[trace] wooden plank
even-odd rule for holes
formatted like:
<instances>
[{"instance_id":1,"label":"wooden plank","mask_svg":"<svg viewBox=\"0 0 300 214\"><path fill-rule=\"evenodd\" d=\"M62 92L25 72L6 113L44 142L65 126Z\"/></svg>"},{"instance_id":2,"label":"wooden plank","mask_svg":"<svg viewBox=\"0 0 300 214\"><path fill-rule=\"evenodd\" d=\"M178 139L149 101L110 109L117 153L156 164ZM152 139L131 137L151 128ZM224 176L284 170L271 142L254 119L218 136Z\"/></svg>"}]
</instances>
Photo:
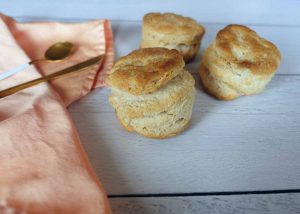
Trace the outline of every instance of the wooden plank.
<instances>
[{"instance_id":1,"label":"wooden plank","mask_svg":"<svg viewBox=\"0 0 300 214\"><path fill-rule=\"evenodd\" d=\"M190 0L188 4L184 1L178 0L168 0L164 1L158 0L147 1L131 0L124 1L120 0L111 1L107 0L91 0L87 1L77 0L67 1L69 0L53 1L44 0L34 1L11 0L7 1L0 1L1 12L14 16L46 18L83 19L87 19L103 18L125 20L140 20L145 13L156 11L164 12L169 11L185 15L191 16L202 22L233 23L242 23L269 24L292 25L299 25L300 21L298 17L298 10L300 6L300 2L296 0L276 1L265 1L255 0L243 2L242 3L238 0L227 0L221 1L213 0L209 1L199 0Z\"/></svg>"},{"instance_id":2,"label":"wooden plank","mask_svg":"<svg viewBox=\"0 0 300 214\"><path fill-rule=\"evenodd\" d=\"M159 214L176 214L180 213L189 214L203 213L208 214L243 214L247 213L264 214L293 214L300 213L300 194L275 194L271 195L242 195L220 196L208 196L180 197L146 198L115 198L109 200L114 214L131 214L135 213L152 214L154 213Z\"/></svg>"},{"instance_id":3,"label":"wooden plank","mask_svg":"<svg viewBox=\"0 0 300 214\"><path fill-rule=\"evenodd\" d=\"M69 109L91 161L108 194L192 192L281 189L300 188L300 108L300 76L280 76L275 77L267 89L261 94L242 98L229 102L216 100L206 94L198 87L191 127L181 135L167 140L158 140L148 139L135 134L124 131L119 125L112 108L108 104L109 89L100 89L73 105Z\"/></svg>"}]
</instances>

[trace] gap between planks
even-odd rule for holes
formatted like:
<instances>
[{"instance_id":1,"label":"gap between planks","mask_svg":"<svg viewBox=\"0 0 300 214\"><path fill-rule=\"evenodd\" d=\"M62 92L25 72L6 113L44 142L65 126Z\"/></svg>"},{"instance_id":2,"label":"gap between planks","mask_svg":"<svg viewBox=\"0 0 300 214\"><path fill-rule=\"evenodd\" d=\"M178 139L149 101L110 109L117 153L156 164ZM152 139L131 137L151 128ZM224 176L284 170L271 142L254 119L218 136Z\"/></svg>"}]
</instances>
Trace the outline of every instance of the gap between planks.
<instances>
[{"instance_id":1,"label":"gap between planks","mask_svg":"<svg viewBox=\"0 0 300 214\"><path fill-rule=\"evenodd\" d=\"M148 194L132 194L108 195L109 198L128 198L141 197L145 198L152 197L178 197L197 196L217 196L236 195L253 195L272 194L279 194L296 193L300 193L300 189L284 189L280 190L264 190L244 191L236 191L216 192L201 192L181 193L168 193Z\"/></svg>"}]
</instances>

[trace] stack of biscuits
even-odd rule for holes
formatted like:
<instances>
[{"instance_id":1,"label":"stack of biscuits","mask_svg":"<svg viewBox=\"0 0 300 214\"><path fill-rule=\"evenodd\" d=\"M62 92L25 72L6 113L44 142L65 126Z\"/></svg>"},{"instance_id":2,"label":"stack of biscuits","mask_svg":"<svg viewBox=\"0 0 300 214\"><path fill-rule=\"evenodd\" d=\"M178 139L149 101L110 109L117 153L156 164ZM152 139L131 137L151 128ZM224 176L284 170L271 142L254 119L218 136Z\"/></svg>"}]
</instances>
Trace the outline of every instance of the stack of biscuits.
<instances>
[{"instance_id":1,"label":"stack of biscuits","mask_svg":"<svg viewBox=\"0 0 300 214\"><path fill-rule=\"evenodd\" d=\"M213 43L205 50L199 71L203 87L209 93L222 100L229 100L234 99L243 95L249 95L261 92L272 78L280 63L281 56L279 51L274 44L260 37L252 30L247 27L239 25L230 25L219 31Z\"/></svg>"},{"instance_id":2,"label":"stack of biscuits","mask_svg":"<svg viewBox=\"0 0 300 214\"><path fill-rule=\"evenodd\" d=\"M192 60L198 52L201 42L201 40L205 32L204 27L191 18L171 13L149 13L144 16L143 20L142 35L141 48L154 47L163 47L178 50L183 57L186 63Z\"/></svg>"},{"instance_id":3,"label":"stack of biscuits","mask_svg":"<svg viewBox=\"0 0 300 214\"><path fill-rule=\"evenodd\" d=\"M185 64L182 56L175 50L171 50L164 48L144 48L134 51L116 61L112 69L112 73L109 78L108 81L112 88L112 92L109 98L111 105L115 108L117 116L122 126L129 131L134 131L147 137L156 138L165 138L173 136L184 130L188 125L191 118L194 100L195 100L195 81L189 72L184 69Z\"/></svg>"}]
</instances>

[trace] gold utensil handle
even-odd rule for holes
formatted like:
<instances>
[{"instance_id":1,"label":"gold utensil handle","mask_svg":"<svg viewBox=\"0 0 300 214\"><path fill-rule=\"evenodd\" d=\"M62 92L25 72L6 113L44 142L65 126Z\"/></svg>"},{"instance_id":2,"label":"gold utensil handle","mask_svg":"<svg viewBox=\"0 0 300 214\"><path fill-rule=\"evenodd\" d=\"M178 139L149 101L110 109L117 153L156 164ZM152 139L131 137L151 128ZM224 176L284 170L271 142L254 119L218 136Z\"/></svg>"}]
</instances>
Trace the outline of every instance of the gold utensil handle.
<instances>
[{"instance_id":1,"label":"gold utensil handle","mask_svg":"<svg viewBox=\"0 0 300 214\"><path fill-rule=\"evenodd\" d=\"M2 98L15 93L26 88L36 85L40 83L59 78L66 76L68 74L73 74L80 71L103 60L104 55L99 55L95 57L75 65L59 71L52 74L23 83L4 90L0 91L0 98Z\"/></svg>"}]
</instances>

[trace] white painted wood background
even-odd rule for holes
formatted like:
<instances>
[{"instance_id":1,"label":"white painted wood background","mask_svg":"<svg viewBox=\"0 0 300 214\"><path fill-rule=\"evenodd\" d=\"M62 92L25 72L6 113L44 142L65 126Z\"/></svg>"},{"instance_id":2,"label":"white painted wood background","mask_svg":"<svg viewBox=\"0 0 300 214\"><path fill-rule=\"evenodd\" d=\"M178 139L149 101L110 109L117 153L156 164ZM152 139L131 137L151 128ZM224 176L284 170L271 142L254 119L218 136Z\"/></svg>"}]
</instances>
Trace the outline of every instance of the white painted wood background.
<instances>
[{"instance_id":1,"label":"white painted wood background","mask_svg":"<svg viewBox=\"0 0 300 214\"><path fill-rule=\"evenodd\" d=\"M144 13L152 11L169 11L191 16L204 25L207 31L199 55L194 63L187 66L196 79L198 90L191 127L181 135L167 140L151 140L122 130L117 121L114 113L108 102L109 89L100 89L72 105L69 109L80 135L83 144L96 171L108 194L112 196L124 195L110 199L114 213L260 213L300 213L300 193L288 194L243 195L176 197L124 197L133 194L158 194L218 192L293 189L300 189L300 51L300 17L298 13L300 6L300 1L293 0L285 1L237 1L188 1L140 1L136 0L124 1L119 0L61 1L23 1L12 0L0 2L0 11L22 20L46 20L79 21L98 18L111 18L115 39L117 56L124 55L139 47L141 20ZM282 63L274 79L262 94L241 98L230 102L218 101L204 93L199 84L197 70L203 51L213 39L217 31L229 23L237 23L246 24L277 45L282 52Z\"/></svg>"}]
</instances>

